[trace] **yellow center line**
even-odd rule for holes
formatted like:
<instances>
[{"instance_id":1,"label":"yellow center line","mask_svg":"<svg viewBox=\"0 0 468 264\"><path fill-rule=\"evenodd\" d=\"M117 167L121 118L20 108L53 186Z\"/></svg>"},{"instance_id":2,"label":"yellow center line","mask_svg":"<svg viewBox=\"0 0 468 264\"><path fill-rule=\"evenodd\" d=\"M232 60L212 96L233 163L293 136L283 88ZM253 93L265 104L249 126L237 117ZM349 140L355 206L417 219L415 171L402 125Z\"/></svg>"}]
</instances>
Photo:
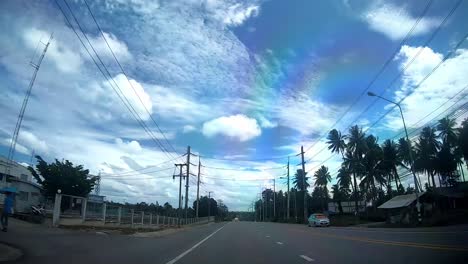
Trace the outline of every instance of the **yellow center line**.
<instances>
[{"instance_id":1,"label":"yellow center line","mask_svg":"<svg viewBox=\"0 0 468 264\"><path fill-rule=\"evenodd\" d=\"M421 248L438 250L457 251L468 251L468 247L462 247L450 245L430 244L421 243L407 242L380 240L359 237L343 236L313 232L313 234L318 236L335 238L363 242L377 244L381 244L388 245L408 247ZM306 233L310 232L301 231L299 232ZM295 230L298 231L300 230Z\"/></svg>"}]
</instances>

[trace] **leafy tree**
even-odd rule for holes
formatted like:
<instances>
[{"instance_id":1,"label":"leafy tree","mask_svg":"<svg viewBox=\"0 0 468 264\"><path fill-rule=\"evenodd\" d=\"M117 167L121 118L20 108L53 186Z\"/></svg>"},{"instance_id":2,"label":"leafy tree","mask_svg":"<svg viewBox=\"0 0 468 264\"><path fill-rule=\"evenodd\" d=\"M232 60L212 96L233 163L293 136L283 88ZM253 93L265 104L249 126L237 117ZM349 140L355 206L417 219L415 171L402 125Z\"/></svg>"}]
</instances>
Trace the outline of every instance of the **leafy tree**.
<instances>
[{"instance_id":1,"label":"leafy tree","mask_svg":"<svg viewBox=\"0 0 468 264\"><path fill-rule=\"evenodd\" d=\"M216 200L212 198L208 198L208 196L202 196L200 197L199 210L199 217L205 217L209 215L214 216L218 215L218 204ZM193 206L193 208L196 208L196 201L194 201Z\"/></svg>"},{"instance_id":2,"label":"leafy tree","mask_svg":"<svg viewBox=\"0 0 468 264\"><path fill-rule=\"evenodd\" d=\"M381 185L385 182L384 175L384 171L382 165L383 154L382 150L377 142L377 138L372 135L366 136L366 144L367 148L363 157L361 160L362 170L362 178L360 183L360 187L368 192L372 201L375 202L377 198L377 185Z\"/></svg>"},{"instance_id":3,"label":"leafy tree","mask_svg":"<svg viewBox=\"0 0 468 264\"><path fill-rule=\"evenodd\" d=\"M341 202L345 200L347 196L347 193L345 193L350 191L348 189L344 189L338 184L333 184L331 190L333 194L333 198L332 196L333 201L337 203L339 212L341 215L343 212L342 204Z\"/></svg>"},{"instance_id":4,"label":"leafy tree","mask_svg":"<svg viewBox=\"0 0 468 264\"><path fill-rule=\"evenodd\" d=\"M362 158L364 154L367 150L367 143L365 137L365 133L356 125L349 128L349 134L346 136L348 140L347 146L347 150L345 158L345 164L348 169L353 175L353 181L354 189L355 211L358 212L358 195L357 182L356 177L362 173Z\"/></svg>"},{"instance_id":5,"label":"leafy tree","mask_svg":"<svg viewBox=\"0 0 468 264\"><path fill-rule=\"evenodd\" d=\"M396 143L392 140L386 139L382 146L383 161L382 162L382 168L384 172L387 176L387 192L391 198L392 194L391 181L395 181L395 186L398 187L401 183L397 170L397 166L403 166L402 162L398 153L398 147Z\"/></svg>"},{"instance_id":6,"label":"leafy tree","mask_svg":"<svg viewBox=\"0 0 468 264\"><path fill-rule=\"evenodd\" d=\"M416 148L415 169L422 172L426 173L428 176L428 181L432 180L432 187L436 187L434 177L436 169L437 155L440 145L440 143L437 139L436 132L434 128L428 127L424 127L419 136L418 140L416 144Z\"/></svg>"},{"instance_id":7,"label":"leafy tree","mask_svg":"<svg viewBox=\"0 0 468 264\"><path fill-rule=\"evenodd\" d=\"M437 129L439 132L439 136L442 140L442 144L452 147L456 146L458 139L458 132L456 128L455 129L456 124L455 119L452 119L448 117L443 118L438 121Z\"/></svg>"},{"instance_id":8,"label":"leafy tree","mask_svg":"<svg viewBox=\"0 0 468 264\"><path fill-rule=\"evenodd\" d=\"M345 136L344 137L339 130L334 129L329 132L329 134L327 138L328 149L332 151L332 153L341 153L343 157L344 153L345 149L346 149Z\"/></svg>"},{"instance_id":9,"label":"leafy tree","mask_svg":"<svg viewBox=\"0 0 468 264\"><path fill-rule=\"evenodd\" d=\"M298 169L295 174L293 180L293 184L295 188L301 191L303 191L307 189L310 185L308 182L309 177L307 177L307 172L304 174L302 169ZM304 186L304 182L305 184L305 189Z\"/></svg>"},{"instance_id":10,"label":"leafy tree","mask_svg":"<svg viewBox=\"0 0 468 264\"><path fill-rule=\"evenodd\" d=\"M328 168L322 165L314 174L315 180L315 186L321 188L323 192L328 193L327 183L331 181L331 176L328 170ZM322 204L322 211L325 211L327 200L328 195L322 197L321 206Z\"/></svg>"},{"instance_id":11,"label":"leafy tree","mask_svg":"<svg viewBox=\"0 0 468 264\"><path fill-rule=\"evenodd\" d=\"M465 161L465 164L468 170L468 118L467 118L463 120L459 129L458 128L459 132L458 147L462 156Z\"/></svg>"},{"instance_id":12,"label":"leafy tree","mask_svg":"<svg viewBox=\"0 0 468 264\"><path fill-rule=\"evenodd\" d=\"M346 167L342 165L338 171L338 173L336 177L337 179L337 181L340 186L340 188L344 188L349 190L349 187L352 186L352 182L350 173L346 168Z\"/></svg>"},{"instance_id":13,"label":"leafy tree","mask_svg":"<svg viewBox=\"0 0 468 264\"><path fill-rule=\"evenodd\" d=\"M59 188L63 194L85 197L93 190L97 177L90 177L89 170L83 169L82 165L74 166L70 161L66 160L62 162L56 159L55 162L49 164L43 160L40 156L36 156L37 162L35 169L31 167L27 167L38 183L43 187L45 197L53 198Z\"/></svg>"}]
</instances>

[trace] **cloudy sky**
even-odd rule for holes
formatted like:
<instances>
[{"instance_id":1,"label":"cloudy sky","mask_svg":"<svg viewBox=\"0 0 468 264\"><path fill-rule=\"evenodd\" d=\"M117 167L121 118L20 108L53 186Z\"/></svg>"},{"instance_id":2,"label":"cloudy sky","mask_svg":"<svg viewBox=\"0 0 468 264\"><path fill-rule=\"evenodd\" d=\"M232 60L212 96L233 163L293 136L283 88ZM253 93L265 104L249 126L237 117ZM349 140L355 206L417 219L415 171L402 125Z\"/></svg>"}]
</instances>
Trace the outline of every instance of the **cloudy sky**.
<instances>
[{"instance_id":1,"label":"cloudy sky","mask_svg":"<svg viewBox=\"0 0 468 264\"><path fill-rule=\"evenodd\" d=\"M263 187L271 187L273 177L277 179L277 189L285 189L284 181L277 178L286 175L287 156L291 155L291 173L298 169L300 145L306 150L306 170L313 172L323 162L334 174L340 161L326 149L324 135L333 127L345 131L352 124L358 124L381 139L401 136L401 120L386 102L365 96L366 89L401 102L411 131L465 103L468 61L466 18L468 2L456 0L379 1L339 0L334 1L190 0L117 0L87 1L101 29L102 35L83 0L58 0L59 8L55 1L31 1L5 0L0 2L0 81L0 154L6 156L12 132L33 70L29 62L36 62L52 32L53 37L37 77L26 111L16 150L15 160L29 163L32 151L48 160L64 158L83 165L96 175L101 170L103 177L101 191L109 200L124 201L169 202L176 205L178 185L172 178L175 163L185 162L186 156L180 157L190 144L193 154L190 161L197 165L200 156L202 177L201 194L214 190L213 196L224 201L231 210L246 210ZM196 188L190 188L190 204L194 199ZM191 165L191 172L197 174L198 168ZM190 185L194 186L196 177L191 176Z\"/></svg>"}]
</instances>

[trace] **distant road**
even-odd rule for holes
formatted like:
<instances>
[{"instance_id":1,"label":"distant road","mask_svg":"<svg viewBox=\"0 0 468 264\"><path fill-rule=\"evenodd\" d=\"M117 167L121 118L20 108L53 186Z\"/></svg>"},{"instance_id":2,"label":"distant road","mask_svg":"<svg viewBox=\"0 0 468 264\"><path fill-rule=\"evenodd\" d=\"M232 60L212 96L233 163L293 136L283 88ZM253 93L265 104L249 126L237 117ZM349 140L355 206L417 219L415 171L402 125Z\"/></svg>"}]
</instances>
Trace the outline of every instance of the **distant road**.
<instances>
[{"instance_id":1,"label":"distant road","mask_svg":"<svg viewBox=\"0 0 468 264\"><path fill-rule=\"evenodd\" d=\"M149 263L175 264L200 263L206 264L287 263L412 263L468 263L468 226L422 229L341 228L334 227L326 228L316 228L298 225L268 223L232 222L214 224L196 227L161 237L150 237L146 238L118 235L105 235L92 232L80 232L55 229L45 229L34 227L19 227L11 226L11 232L0 234L0 242L4 241L18 246L24 250L25 256L19 263Z\"/></svg>"}]
</instances>

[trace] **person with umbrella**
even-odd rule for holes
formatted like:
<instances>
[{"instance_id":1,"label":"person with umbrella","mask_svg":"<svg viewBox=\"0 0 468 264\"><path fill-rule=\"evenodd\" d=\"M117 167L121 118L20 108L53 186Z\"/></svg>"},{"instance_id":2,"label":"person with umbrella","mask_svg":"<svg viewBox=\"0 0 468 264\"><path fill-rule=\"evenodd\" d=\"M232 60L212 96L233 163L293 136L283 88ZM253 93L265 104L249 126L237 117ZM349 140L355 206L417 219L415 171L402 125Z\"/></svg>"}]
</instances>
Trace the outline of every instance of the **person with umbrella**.
<instances>
[{"instance_id":1,"label":"person with umbrella","mask_svg":"<svg viewBox=\"0 0 468 264\"><path fill-rule=\"evenodd\" d=\"M8 218L9 216L12 212L14 200L14 195L15 191L11 188L6 188L0 191L2 194L3 192L5 196L4 201L3 208L0 219L1 220L2 230L3 232L7 232L8 224Z\"/></svg>"}]
</instances>

